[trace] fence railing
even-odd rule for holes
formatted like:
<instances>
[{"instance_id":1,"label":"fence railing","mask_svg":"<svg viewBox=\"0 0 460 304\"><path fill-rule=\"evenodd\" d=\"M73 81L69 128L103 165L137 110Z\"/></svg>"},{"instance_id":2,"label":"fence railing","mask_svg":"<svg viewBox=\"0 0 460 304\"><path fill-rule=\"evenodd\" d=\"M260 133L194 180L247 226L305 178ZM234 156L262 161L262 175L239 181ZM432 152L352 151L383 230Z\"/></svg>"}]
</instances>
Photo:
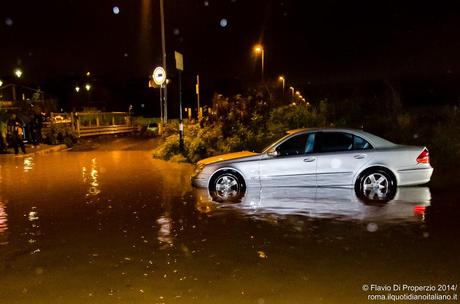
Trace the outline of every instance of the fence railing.
<instances>
[{"instance_id":1,"label":"fence railing","mask_svg":"<svg viewBox=\"0 0 460 304\"><path fill-rule=\"evenodd\" d=\"M51 113L50 127L53 125L60 125L70 127L77 137L81 137L125 133L132 133L135 129L132 122L131 117L128 113L124 112L73 112L71 113Z\"/></svg>"}]
</instances>

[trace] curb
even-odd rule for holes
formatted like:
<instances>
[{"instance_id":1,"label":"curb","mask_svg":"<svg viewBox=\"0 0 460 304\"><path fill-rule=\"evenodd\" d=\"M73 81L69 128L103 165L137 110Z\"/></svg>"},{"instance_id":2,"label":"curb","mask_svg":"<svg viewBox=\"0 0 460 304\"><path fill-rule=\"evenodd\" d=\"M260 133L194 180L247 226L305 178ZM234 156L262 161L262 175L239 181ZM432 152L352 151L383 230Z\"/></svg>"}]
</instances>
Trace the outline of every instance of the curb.
<instances>
[{"instance_id":1,"label":"curb","mask_svg":"<svg viewBox=\"0 0 460 304\"><path fill-rule=\"evenodd\" d=\"M62 151L68 149L66 145L64 144L60 144L58 145L52 146L48 148L38 151L30 152L25 154L26 156L29 155L41 155L49 153Z\"/></svg>"},{"instance_id":2,"label":"curb","mask_svg":"<svg viewBox=\"0 0 460 304\"><path fill-rule=\"evenodd\" d=\"M36 155L42 155L50 153L62 151L70 149L64 144L60 144L58 145L54 145L38 151L34 151L31 147L26 147L28 153L24 154L21 153L17 155L13 154L4 154L0 155L2 157L24 157Z\"/></svg>"}]
</instances>

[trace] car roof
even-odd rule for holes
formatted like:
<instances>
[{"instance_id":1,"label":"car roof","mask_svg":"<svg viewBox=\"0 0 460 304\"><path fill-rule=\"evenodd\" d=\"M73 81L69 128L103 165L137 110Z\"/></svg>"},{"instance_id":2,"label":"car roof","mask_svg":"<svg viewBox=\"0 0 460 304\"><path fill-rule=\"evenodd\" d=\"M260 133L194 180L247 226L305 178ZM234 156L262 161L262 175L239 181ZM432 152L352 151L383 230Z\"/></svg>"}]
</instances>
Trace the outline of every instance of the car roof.
<instances>
[{"instance_id":1,"label":"car roof","mask_svg":"<svg viewBox=\"0 0 460 304\"><path fill-rule=\"evenodd\" d=\"M357 129L345 128L303 128L301 129L297 129L286 131L290 135L303 133L310 132L339 132L350 133L361 137L368 141L374 148L378 148L391 147L397 145L385 139L378 136L362 130Z\"/></svg>"}]
</instances>

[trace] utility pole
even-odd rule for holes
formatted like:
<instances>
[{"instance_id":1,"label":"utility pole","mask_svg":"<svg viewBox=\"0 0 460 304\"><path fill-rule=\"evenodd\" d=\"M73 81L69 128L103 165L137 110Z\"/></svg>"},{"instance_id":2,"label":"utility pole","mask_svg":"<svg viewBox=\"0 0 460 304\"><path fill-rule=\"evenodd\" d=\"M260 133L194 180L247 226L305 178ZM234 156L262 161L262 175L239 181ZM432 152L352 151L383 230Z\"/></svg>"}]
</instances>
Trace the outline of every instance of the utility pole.
<instances>
[{"instance_id":1,"label":"utility pole","mask_svg":"<svg viewBox=\"0 0 460 304\"><path fill-rule=\"evenodd\" d=\"M160 0L160 5L161 25L162 46L163 67L164 70L167 71L166 52L165 32L164 1L165 0ZM167 123L168 119L167 100L167 81L164 87L164 92L163 96L164 100L164 123Z\"/></svg>"}]
</instances>

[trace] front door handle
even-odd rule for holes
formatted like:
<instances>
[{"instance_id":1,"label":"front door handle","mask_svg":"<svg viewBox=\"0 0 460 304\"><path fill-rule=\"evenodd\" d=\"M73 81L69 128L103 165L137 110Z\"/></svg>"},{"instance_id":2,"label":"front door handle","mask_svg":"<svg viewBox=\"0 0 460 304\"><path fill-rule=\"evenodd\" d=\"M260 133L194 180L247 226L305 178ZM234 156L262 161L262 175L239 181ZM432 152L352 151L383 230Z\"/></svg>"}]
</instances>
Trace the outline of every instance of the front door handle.
<instances>
[{"instance_id":1,"label":"front door handle","mask_svg":"<svg viewBox=\"0 0 460 304\"><path fill-rule=\"evenodd\" d=\"M354 158L357 159L364 159L366 156L366 154L357 154L359 155L354 155Z\"/></svg>"},{"instance_id":2,"label":"front door handle","mask_svg":"<svg viewBox=\"0 0 460 304\"><path fill-rule=\"evenodd\" d=\"M316 158L314 157L310 157L306 158L302 161L307 162L312 162L316 160Z\"/></svg>"}]
</instances>

